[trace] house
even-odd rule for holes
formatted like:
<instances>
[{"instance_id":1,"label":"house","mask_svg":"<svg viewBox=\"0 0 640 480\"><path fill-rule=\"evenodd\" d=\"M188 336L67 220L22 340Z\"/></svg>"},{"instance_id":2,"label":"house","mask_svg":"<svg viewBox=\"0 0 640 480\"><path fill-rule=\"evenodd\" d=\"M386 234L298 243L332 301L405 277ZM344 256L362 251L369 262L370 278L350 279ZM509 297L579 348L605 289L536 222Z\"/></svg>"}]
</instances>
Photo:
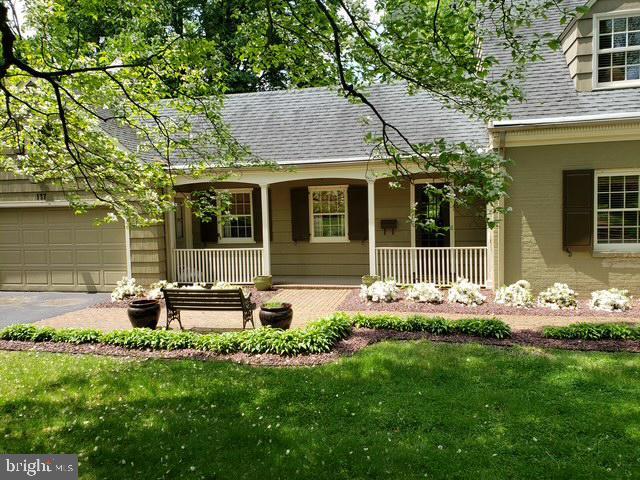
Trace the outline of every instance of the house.
<instances>
[{"instance_id":1,"label":"house","mask_svg":"<svg viewBox=\"0 0 640 480\"><path fill-rule=\"evenodd\" d=\"M368 128L360 120L370 112L323 88L230 95L223 112L236 138L260 157L276 161L287 169L247 168L218 184L185 177L177 179L178 206L162 225L144 229L129 229L119 223L94 228L91 216L74 216L56 189L4 174L0 179L0 289L31 290L109 291L122 276L131 275L144 285L162 279L250 283L256 275L271 275L280 283L358 284L362 275L375 274L405 283L430 280L445 286L462 276L489 288L525 278L538 290L560 280L581 292L618 286L640 292L640 1L597 0L589 3L590 10L566 26L553 14L535 30L556 32L561 40L562 51L545 53L543 60L529 66L524 87L528 102L511 106L511 118L484 125L442 106L425 92L408 97L402 84L371 87L371 98L379 110L416 142L440 138L494 148L513 161L508 170L513 180L503 205L512 209L493 230L485 228L483 204L467 210L431 200L424 192L425 184L442 182L437 175L421 175L414 184L394 185L387 176L388 166L370 159L371 146L363 140ZM192 215L183 200L194 192L212 187L229 192L232 202L230 221L202 223ZM415 203L441 225L451 227L445 236L422 231L410 223L409 214ZM484 50L496 56L505 55L488 44Z\"/></svg>"}]
</instances>

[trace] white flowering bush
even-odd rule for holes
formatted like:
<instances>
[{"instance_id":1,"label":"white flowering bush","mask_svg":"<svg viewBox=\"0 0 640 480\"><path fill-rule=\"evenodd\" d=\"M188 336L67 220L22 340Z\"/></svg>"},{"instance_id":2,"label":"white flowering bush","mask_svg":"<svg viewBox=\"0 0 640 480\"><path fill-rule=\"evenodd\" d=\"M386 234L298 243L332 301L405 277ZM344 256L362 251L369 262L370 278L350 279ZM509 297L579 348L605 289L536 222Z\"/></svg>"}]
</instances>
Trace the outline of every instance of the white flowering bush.
<instances>
[{"instance_id":1,"label":"white flowering bush","mask_svg":"<svg viewBox=\"0 0 640 480\"><path fill-rule=\"evenodd\" d=\"M590 309L609 312L620 312L629 310L631 307L631 301L632 297L628 295L628 290L622 290L614 288L607 290L600 290L591 293Z\"/></svg>"},{"instance_id":2,"label":"white flowering bush","mask_svg":"<svg viewBox=\"0 0 640 480\"><path fill-rule=\"evenodd\" d=\"M144 294L144 288L140 285L137 284L135 278L124 277L119 281L118 281L114 289L111 294L111 298L112 302L119 301L127 298L140 296Z\"/></svg>"},{"instance_id":3,"label":"white flowering bush","mask_svg":"<svg viewBox=\"0 0 640 480\"><path fill-rule=\"evenodd\" d=\"M578 307L577 298L577 293L566 284L562 283L554 283L554 285L543 291L539 294L537 302L539 306L554 309L574 309Z\"/></svg>"},{"instance_id":4,"label":"white flowering bush","mask_svg":"<svg viewBox=\"0 0 640 480\"><path fill-rule=\"evenodd\" d=\"M498 304L522 308L531 308L534 304L534 297L532 293L530 284L525 280L520 280L510 285L501 287L496 291L495 302Z\"/></svg>"},{"instance_id":5,"label":"white flowering bush","mask_svg":"<svg viewBox=\"0 0 640 480\"><path fill-rule=\"evenodd\" d=\"M151 299L159 299L163 298L162 288L177 288L177 283L171 283L166 280L161 280L152 284L151 284L147 293L147 297Z\"/></svg>"},{"instance_id":6,"label":"white flowering bush","mask_svg":"<svg viewBox=\"0 0 640 480\"><path fill-rule=\"evenodd\" d=\"M391 302L397 300L399 296L399 290L395 281L391 280L392 281L376 281L371 286L361 285L360 297L363 301L382 302Z\"/></svg>"},{"instance_id":7,"label":"white flowering bush","mask_svg":"<svg viewBox=\"0 0 640 480\"><path fill-rule=\"evenodd\" d=\"M408 287L406 297L416 302L435 303L439 304L444 301L443 293L432 283L417 283Z\"/></svg>"},{"instance_id":8,"label":"white flowering bush","mask_svg":"<svg viewBox=\"0 0 640 480\"><path fill-rule=\"evenodd\" d=\"M481 287L478 285L471 282L466 279L461 278L452 284L448 294L448 302L453 303L459 303L468 306L475 306L483 304L487 298L481 293Z\"/></svg>"}]
</instances>

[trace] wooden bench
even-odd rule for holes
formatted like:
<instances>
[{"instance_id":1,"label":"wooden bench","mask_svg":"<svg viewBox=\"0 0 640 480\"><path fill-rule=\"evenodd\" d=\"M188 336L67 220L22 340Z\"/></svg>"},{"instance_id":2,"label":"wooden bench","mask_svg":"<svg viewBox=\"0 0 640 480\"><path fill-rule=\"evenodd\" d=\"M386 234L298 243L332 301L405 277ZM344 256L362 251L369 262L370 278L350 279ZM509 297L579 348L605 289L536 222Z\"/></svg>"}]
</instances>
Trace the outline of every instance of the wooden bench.
<instances>
[{"instance_id":1,"label":"wooden bench","mask_svg":"<svg viewBox=\"0 0 640 480\"><path fill-rule=\"evenodd\" d=\"M184 330L179 313L184 310L201 311L241 311L243 315L243 330L250 321L254 329L253 310L257 307L251 300L251 293L246 298L241 288L214 290L207 288L200 289L190 288L171 288L162 290L165 298L167 319L166 327L168 328L172 321L177 320L182 330Z\"/></svg>"}]
</instances>

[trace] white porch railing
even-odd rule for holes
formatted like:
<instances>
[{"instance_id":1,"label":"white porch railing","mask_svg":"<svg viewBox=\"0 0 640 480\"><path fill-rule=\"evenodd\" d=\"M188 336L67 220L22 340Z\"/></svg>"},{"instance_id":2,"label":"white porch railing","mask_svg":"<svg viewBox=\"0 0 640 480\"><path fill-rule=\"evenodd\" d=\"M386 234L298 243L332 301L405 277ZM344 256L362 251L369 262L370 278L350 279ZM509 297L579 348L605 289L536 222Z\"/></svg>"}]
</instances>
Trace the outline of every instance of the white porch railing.
<instances>
[{"instance_id":1,"label":"white porch railing","mask_svg":"<svg viewBox=\"0 0 640 480\"><path fill-rule=\"evenodd\" d=\"M230 248L228 249L175 249L173 261L173 280L180 282L205 282L209 283L220 281L238 284L252 284L256 275L262 275L263 267L263 248Z\"/></svg>"},{"instance_id":2,"label":"white porch railing","mask_svg":"<svg viewBox=\"0 0 640 480\"><path fill-rule=\"evenodd\" d=\"M459 278L464 278L483 287L488 287L488 247L436 247L432 248L412 247L378 247L376 251L376 262L377 274L384 279L392 279L401 284L408 284L420 282L433 283L440 286L449 286Z\"/></svg>"}]
</instances>

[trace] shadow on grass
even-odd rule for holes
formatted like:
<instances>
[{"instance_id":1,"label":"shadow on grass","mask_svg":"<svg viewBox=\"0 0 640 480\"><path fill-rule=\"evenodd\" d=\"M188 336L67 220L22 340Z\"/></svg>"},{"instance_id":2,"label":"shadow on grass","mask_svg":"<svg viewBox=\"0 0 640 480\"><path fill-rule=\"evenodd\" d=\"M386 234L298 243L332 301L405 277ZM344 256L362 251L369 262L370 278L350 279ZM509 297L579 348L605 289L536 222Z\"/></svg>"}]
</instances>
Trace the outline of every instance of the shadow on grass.
<instances>
[{"instance_id":1,"label":"shadow on grass","mask_svg":"<svg viewBox=\"0 0 640 480\"><path fill-rule=\"evenodd\" d=\"M613 354L591 354L523 349L499 349L474 345L449 345L411 342L379 344L337 364L313 368L275 369L190 361L129 360L44 354L1 353L0 375L4 379L0 388L0 452L60 452L81 454L81 478L146 478L480 478L616 478L639 476L640 356Z\"/></svg>"}]
</instances>

